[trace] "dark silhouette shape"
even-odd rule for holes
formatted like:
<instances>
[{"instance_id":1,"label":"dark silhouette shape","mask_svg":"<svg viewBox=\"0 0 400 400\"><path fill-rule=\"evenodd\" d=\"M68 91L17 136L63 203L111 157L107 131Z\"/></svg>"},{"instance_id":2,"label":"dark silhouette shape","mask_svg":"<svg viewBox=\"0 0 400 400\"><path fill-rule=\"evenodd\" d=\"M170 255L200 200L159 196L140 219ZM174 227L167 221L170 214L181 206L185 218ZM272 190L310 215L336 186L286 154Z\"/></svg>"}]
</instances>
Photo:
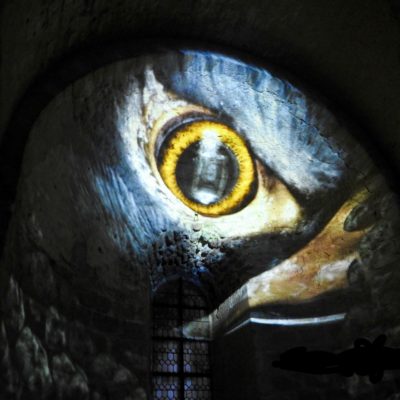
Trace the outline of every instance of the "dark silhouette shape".
<instances>
[{"instance_id":1,"label":"dark silhouette shape","mask_svg":"<svg viewBox=\"0 0 400 400\"><path fill-rule=\"evenodd\" d=\"M347 377L351 376L355 373L361 376L369 376L371 383L378 383L382 378L385 370L393 370L400 369L400 349L385 347L386 335L379 335L372 344L369 340L362 338L354 340L354 348L348 349L339 353L335 353L326 351L309 351L304 347L298 347L289 350L280 355L280 360L272 362L272 366L283 369L314 374L340 374Z\"/></svg>"}]
</instances>

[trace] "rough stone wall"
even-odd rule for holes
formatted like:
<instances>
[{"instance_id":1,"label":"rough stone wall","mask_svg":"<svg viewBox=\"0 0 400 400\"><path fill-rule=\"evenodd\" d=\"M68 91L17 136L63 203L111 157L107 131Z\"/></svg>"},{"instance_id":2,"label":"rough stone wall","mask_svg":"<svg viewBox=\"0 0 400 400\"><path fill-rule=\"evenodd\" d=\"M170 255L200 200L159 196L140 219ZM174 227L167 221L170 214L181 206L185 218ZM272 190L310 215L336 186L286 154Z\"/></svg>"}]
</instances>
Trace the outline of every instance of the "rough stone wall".
<instances>
[{"instance_id":1,"label":"rough stone wall","mask_svg":"<svg viewBox=\"0 0 400 400\"><path fill-rule=\"evenodd\" d=\"M0 337L0 348L1 370L0 393L2 399L146 399L146 393L137 375L132 373L132 369L137 370L139 365L145 366L147 359L140 359L137 350L133 353L127 344L124 352L120 354L114 332L107 334L87 322L70 316L66 317L54 306L44 305L24 293L11 275L6 286ZM110 329L127 333L126 326L122 327L108 325ZM41 269L46 268L46 261L43 255L35 254L40 259ZM52 270L47 267L46 282ZM126 342L130 344L130 338L125 338Z\"/></svg>"}]
</instances>

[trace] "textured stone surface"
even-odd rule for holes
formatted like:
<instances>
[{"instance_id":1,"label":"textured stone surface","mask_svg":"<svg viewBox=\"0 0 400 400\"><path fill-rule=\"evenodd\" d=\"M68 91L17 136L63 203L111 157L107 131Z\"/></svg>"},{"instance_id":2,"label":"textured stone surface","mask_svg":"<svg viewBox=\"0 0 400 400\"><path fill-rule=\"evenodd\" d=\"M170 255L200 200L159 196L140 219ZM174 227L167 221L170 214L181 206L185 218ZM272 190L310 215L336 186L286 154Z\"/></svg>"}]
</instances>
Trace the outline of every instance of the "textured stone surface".
<instances>
[{"instance_id":1,"label":"textured stone surface","mask_svg":"<svg viewBox=\"0 0 400 400\"><path fill-rule=\"evenodd\" d=\"M86 328L81 322L73 321L69 323L69 332L68 330L69 338L69 350L73 356L77 358L82 357L86 357L90 358L95 354L97 349L94 342L86 333Z\"/></svg>"},{"instance_id":2,"label":"textured stone surface","mask_svg":"<svg viewBox=\"0 0 400 400\"><path fill-rule=\"evenodd\" d=\"M17 366L21 373L22 379L27 387L28 391L38 396L42 396L50 391L52 380L49 368L47 354L40 341L32 332L29 327L25 327L18 338L15 348L15 354Z\"/></svg>"},{"instance_id":3,"label":"textured stone surface","mask_svg":"<svg viewBox=\"0 0 400 400\"><path fill-rule=\"evenodd\" d=\"M23 300L23 295L18 285L14 279L10 279L9 284L8 291L5 296L3 309L4 311L4 318L6 326L10 336L14 336L18 335L22 328L24 323L25 316L25 312Z\"/></svg>"},{"instance_id":4,"label":"textured stone surface","mask_svg":"<svg viewBox=\"0 0 400 400\"><path fill-rule=\"evenodd\" d=\"M54 307L50 307L46 312L45 333L45 339L47 346L51 349L55 349L59 350L63 349L66 345L66 322L62 319L60 317L57 311Z\"/></svg>"},{"instance_id":5,"label":"textured stone surface","mask_svg":"<svg viewBox=\"0 0 400 400\"><path fill-rule=\"evenodd\" d=\"M43 252L36 252L32 254L29 254L29 258L28 260L30 272L26 279L31 279L31 283L35 292L39 295L47 298L49 302L55 302L57 295L57 284L55 276L51 266L50 261Z\"/></svg>"},{"instance_id":6,"label":"textured stone surface","mask_svg":"<svg viewBox=\"0 0 400 400\"><path fill-rule=\"evenodd\" d=\"M22 296L22 291L15 283L14 279L10 278L9 286L18 289L18 299L24 298L27 311L22 322L23 327L17 335L13 335L13 329L6 329L6 321L2 321L0 328L0 397L8 400L49 399L71 400L76 399L88 400L96 398L97 391L100 398L111 399L126 399L128 395L134 399L146 399L146 393L133 371L140 370L148 361L140 358L140 354L121 354L119 346L111 347L109 339L105 335L61 314L55 306L45 307L28 296ZM15 311L14 302L1 304L7 315L7 307ZM99 355L96 351L108 351Z\"/></svg>"},{"instance_id":7,"label":"textured stone surface","mask_svg":"<svg viewBox=\"0 0 400 400\"><path fill-rule=\"evenodd\" d=\"M54 386L56 387L56 395L58 399L76 399L83 400L89 398L89 391L87 378L83 372L74 365L66 354L64 353L59 355L53 356L51 363L52 363L52 374L54 382Z\"/></svg>"},{"instance_id":8,"label":"textured stone surface","mask_svg":"<svg viewBox=\"0 0 400 400\"><path fill-rule=\"evenodd\" d=\"M146 398L146 392L133 371L140 370L139 365L146 368L147 360L142 359L139 353L132 354L128 351L121 355L120 346L111 346L111 341L105 335L70 317L66 318L54 305L46 307L29 296L22 296L23 290L16 285L14 278L9 277L9 286L15 299L23 301L26 312L22 320L14 315L14 320L19 320L22 327L16 336L14 330L7 328L6 320L2 321L0 327L0 398L10 400L46 399L73 400L87 400L96 398L97 391L99 398L124 400L130 396L133 400ZM6 316L21 310L20 306L15 309L15 300L1 303Z\"/></svg>"}]
</instances>

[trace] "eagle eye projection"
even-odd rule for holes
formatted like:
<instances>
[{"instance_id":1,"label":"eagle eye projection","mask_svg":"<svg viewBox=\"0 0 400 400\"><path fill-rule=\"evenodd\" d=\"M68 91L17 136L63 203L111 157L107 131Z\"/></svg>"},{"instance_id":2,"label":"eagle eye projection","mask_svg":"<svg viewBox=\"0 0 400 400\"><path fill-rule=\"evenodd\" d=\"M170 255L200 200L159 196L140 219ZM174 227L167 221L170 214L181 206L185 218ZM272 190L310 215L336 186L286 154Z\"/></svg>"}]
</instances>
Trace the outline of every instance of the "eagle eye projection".
<instances>
[{"instance_id":1,"label":"eagle eye projection","mask_svg":"<svg viewBox=\"0 0 400 400\"><path fill-rule=\"evenodd\" d=\"M230 213L238 209L243 202L249 195L255 183L255 171L251 155L246 145L241 137L226 125L210 121L196 121L178 128L173 133L173 137L168 139L168 143L161 149L162 155L159 164L159 170L164 181L174 194L193 210L203 215L216 216Z\"/></svg>"},{"instance_id":2,"label":"eagle eye projection","mask_svg":"<svg viewBox=\"0 0 400 400\"><path fill-rule=\"evenodd\" d=\"M300 302L347 286L347 272L351 263L360 259L359 246L373 226L373 218L360 225L353 216L356 208L366 210L379 199L391 195L384 179L361 146L351 136L348 126L311 93L262 66L243 61L238 57L210 51L167 48L153 53L149 52L107 65L78 80L55 97L43 111L33 127L25 153L21 184L21 207L30 211L31 218L23 224L29 234L40 231L33 240L48 251L62 269L73 262L74 238L82 236L82 224L88 232L83 240L88 247L108 249L109 257L123 257L143 279L149 273L154 288L170 276L185 275L211 293L218 304L248 284L249 307L286 302ZM121 291L121 282L117 279L119 266L113 267L95 252L90 251L86 262L99 273L102 290ZM166 254L153 254L161 238L169 233L180 238L172 253L179 247L184 248L183 255L166 265L160 263ZM205 243L202 255L190 263L186 262L196 250L199 239ZM102 228L91 228L95 220Z\"/></svg>"}]
</instances>

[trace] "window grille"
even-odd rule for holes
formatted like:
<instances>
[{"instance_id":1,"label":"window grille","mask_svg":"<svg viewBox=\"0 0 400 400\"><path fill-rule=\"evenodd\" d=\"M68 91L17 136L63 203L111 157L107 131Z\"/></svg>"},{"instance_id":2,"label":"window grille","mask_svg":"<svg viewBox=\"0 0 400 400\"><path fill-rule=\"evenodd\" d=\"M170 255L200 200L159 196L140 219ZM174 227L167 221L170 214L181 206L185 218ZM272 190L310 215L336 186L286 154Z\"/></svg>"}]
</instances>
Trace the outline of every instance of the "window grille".
<instances>
[{"instance_id":1,"label":"window grille","mask_svg":"<svg viewBox=\"0 0 400 400\"><path fill-rule=\"evenodd\" d=\"M209 310L204 298L193 285L179 278L162 286L155 295L153 303L153 335L152 374L153 400L211 400L210 351L209 341L205 339L192 338L184 337L182 329L185 324L192 321L201 324L207 323L198 319L208 314Z\"/></svg>"}]
</instances>

